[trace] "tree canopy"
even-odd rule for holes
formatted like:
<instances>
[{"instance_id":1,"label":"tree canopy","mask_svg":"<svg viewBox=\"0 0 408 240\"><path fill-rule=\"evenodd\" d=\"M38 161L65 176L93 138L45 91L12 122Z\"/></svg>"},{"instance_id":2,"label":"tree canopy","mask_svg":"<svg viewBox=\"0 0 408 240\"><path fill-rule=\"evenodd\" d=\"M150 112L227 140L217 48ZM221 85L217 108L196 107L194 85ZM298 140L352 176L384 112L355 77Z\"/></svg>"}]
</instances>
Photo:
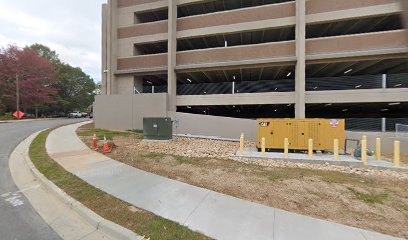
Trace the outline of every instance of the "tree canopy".
<instances>
[{"instance_id":1,"label":"tree canopy","mask_svg":"<svg viewBox=\"0 0 408 240\"><path fill-rule=\"evenodd\" d=\"M91 77L83 72L81 68L75 67L61 61L57 53L46 46L39 44L34 44L21 49L15 46L10 46L0 49L0 112L11 111L15 111L16 99L16 78L17 74L19 78L21 106L27 111L31 111L40 109L43 113L55 114L56 113L67 113L75 110L84 111L93 103L96 90L96 85Z\"/></svg>"}]
</instances>

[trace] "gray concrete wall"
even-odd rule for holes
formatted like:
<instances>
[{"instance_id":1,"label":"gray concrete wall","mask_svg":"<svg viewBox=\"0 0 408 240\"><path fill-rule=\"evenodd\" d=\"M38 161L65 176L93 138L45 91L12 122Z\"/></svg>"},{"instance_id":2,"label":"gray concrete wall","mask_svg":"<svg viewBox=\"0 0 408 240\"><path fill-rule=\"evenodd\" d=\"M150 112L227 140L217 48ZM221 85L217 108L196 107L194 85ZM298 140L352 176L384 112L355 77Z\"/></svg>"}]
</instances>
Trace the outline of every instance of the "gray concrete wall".
<instances>
[{"instance_id":1,"label":"gray concrete wall","mask_svg":"<svg viewBox=\"0 0 408 240\"><path fill-rule=\"evenodd\" d=\"M156 94L142 94L134 95L130 94L126 95L97 95L94 104L94 119L96 128L124 130L133 129L143 129L143 117L166 117L167 115L166 107L167 101L167 93L160 93Z\"/></svg>"},{"instance_id":2,"label":"gray concrete wall","mask_svg":"<svg viewBox=\"0 0 408 240\"><path fill-rule=\"evenodd\" d=\"M255 120L233 118L213 116L206 115L192 114L176 112L168 112L168 116L172 118L172 120L178 122L173 124L173 132L176 134L189 134L196 135L215 136L219 137L239 139L241 133L245 133L245 138L252 141L255 141L257 137L257 121Z\"/></svg>"},{"instance_id":3,"label":"gray concrete wall","mask_svg":"<svg viewBox=\"0 0 408 240\"><path fill-rule=\"evenodd\" d=\"M374 151L375 149L375 142L377 137L380 137L382 140L382 152L385 153L393 153L393 145L395 140L399 140L401 145L400 146L401 153L408 153L408 138L396 138L394 132L363 132L347 131L345 136L349 139L361 139L363 134L367 136L367 141L368 141L367 145L369 149Z\"/></svg>"}]
</instances>

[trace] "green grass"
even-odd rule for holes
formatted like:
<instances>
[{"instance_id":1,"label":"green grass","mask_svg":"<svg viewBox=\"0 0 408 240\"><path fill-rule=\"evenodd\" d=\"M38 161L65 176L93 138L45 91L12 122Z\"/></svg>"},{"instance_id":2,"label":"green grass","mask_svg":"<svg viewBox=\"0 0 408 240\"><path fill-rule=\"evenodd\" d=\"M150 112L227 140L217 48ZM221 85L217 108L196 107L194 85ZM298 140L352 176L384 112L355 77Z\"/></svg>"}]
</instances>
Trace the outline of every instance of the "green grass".
<instances>
[{"instance_id":1,"label":"green grass","mask_svg":"<svg viewBox=\"0 0 408 240\"><path fill-rule=\"evenodd\" d=\"M128 130L126 131L137 133L143 134L145 132L142 130L138 129L134 129L132 130Z\"/></svg>"},{"instance_id":2,"label":"green grass","mask_svg":"<svg viewBox=\"0 0 408 240\"><path fill-rule=\"evenodd\" d=\"M46 152L45 146L45 142L50 130L39 133L30 146L29 155L32 161L36 167L41 173L69 195L83 204L104 218L123 226L141 235L144 235L153 239L162 239L166 240L181 239L179 240L210 239L203 235L171 221L142 210L134 212L129 209L129 204L111 196L108 194L88 184L79 178L63 169L60 165L50 158Z\"/></svg>"},{"instance_id":3,"label":"green grass","mask_svg":"<svg viewBox=\"0 0 408 240\"><path fill-rule=\"evenodd\" d=\"M385 193L378 194L366 193L360 192L355 189L348 187L347 189L353 194L354 194L356 198L366 203L374 204L377 203L381 204L387 199L388 195Z\"/></svg>"},{"instance_id":4,"label":"green grass","mask_svg":"<svg viewBox=\"0 0 408 240\"><path fill-rule=\"evenodd\" d=\"M122 131L114 131L96 128L80 128L77 132L78 136L93 136L94 133L96 133L98 139L103 139L104 135L109 140L113 140L113 137L120 136L132 136L136 138L143 138L143 130L141 133L140 130Z\"/></svg>"}]
</instances>

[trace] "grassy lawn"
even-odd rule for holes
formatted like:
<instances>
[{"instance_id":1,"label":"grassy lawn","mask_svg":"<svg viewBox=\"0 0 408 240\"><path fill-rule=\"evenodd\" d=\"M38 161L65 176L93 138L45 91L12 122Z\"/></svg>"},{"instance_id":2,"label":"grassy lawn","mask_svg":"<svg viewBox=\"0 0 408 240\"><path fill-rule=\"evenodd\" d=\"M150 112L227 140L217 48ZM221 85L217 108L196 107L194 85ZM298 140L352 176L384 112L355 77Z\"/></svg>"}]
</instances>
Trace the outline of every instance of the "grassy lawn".
<instances>
[{"instance_id":1,"label":"grassy lawn","mask_svg":"<svg viewBox=\"0 0 408 240\"><path fill-rule=\"evenodd\" d=\"M103 139L104 136L106 136L107 140L111 140L114 138L112 137L122 136L138 138L143 138L143 131L139 130L118 131L113 131L96 128L94 128L92 123L82 126L79 131L77 131L78 136L91 136L95 133L98 139Z\"/></svg>"},{"instance_id":2,"label":"grassy lawn","mask_svg":"<svg viewBox=\"0 0 408 240\"><path fill-rule=\"evenodd\" d=\"M187 228L176 223L160 217L148 212L132 207L127 203L115 198L92 186L83 181L79 178L63 169L60 165L50 158L46 152L45 146L45 142L50 130L41 133L36 137L30 146L29 153L31 159L35 166L41 173L69 195L83 204L104 218L123 226L141 235L144 235L152 239L165 239L163 240L183 239L187 240L194 239L210 239L200 233L194 232ZM123 132L108 132L104 130L100 130L97 134L106 134L111 137L119 135L123 137ZM141 133L125 133L126 137ZM91 129L87 134L92 134L96 129Z\"/></svg>"}]
</instances>

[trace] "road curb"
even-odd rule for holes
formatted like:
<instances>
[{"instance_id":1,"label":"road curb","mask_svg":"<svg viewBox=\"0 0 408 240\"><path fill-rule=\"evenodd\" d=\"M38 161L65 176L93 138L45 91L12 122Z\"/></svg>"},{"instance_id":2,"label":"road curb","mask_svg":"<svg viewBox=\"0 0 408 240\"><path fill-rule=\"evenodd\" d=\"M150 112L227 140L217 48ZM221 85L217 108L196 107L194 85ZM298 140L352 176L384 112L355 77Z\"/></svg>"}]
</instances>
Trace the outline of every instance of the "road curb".
<instances>
[{"instance_id":1,"label":"road curb","mask_svg":"<svg viewBox=\"0 0 408 240\"><path fill-rule=\"evenodd\" d=\"M34 165L31 160L29 156L28 151L26 151L25 156L25 160L30 170L35 177L40 183L44 185L49 192L53 194L65 204L72 210L77 213L82 217L97 230L99 230L116 239L125 240L138 240L142 239L140 236L130 230L110 221L105 219L86 207L81 203L71 197L44 176Z\"/></svg>"}]
</instances>

